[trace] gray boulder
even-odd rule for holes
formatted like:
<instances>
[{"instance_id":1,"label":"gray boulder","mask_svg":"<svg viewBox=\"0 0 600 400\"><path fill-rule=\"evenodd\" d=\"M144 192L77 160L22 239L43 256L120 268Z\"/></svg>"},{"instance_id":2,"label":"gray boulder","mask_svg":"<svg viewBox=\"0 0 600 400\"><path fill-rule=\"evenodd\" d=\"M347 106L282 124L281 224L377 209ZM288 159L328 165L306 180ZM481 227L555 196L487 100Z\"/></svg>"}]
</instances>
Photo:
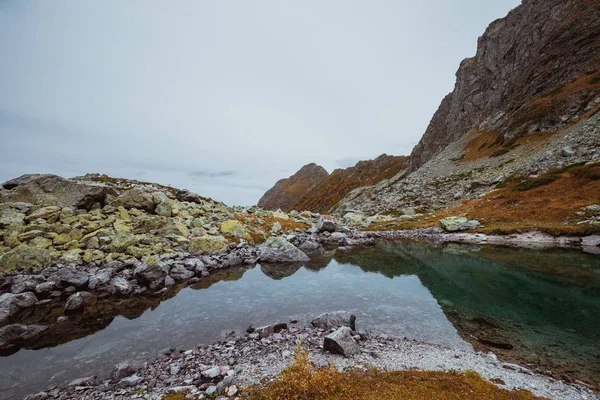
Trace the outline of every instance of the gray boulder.
<instances>
[{"instance_id":1,"label":"gray boulder","mask_svg":"<svg viewBox=\"0 0 600 400\"><path fill-rule=\"evenodd\" d=\"M332 217L326 216L321 216L316 226L317 232L333 232L337 231L337 225L335 221Z\"/></svg>"},{"instance_id":2,"label":"gray boulder","mask_svg":"<svg viewBox=\"0 0 600 400\"><path fill-rule=\"evenodd\" d=\"M115 195L115 190L107 186L74 181L75 180L65 179L55 175L49 175L29 174L6 182L0 186L0 203L7 202L25 202L34 204L58 206L59 207L72 207L76 209L85 209L89 210L96 203L104 204L108 194Z\"/></svg>"},{"instance_id":3,"label":"gray boulder","mask_svg":"<svg viewBox=\"0 0 600 400\"><path fill-rule=\"evenodd\" d=\"M151 193L145 191L137 188L126 191L117 197L111 205L116 206L122 206L127 209L138 209L147 211L151 212L155 210L156 204L154 197Z\"/></svg>"},{"instance_id":4,"label":"gray boulder","mask_svg":"<svg viewBox=\"0 0 600 400\"><path fill-rule=\"evenodd\" d=\"M30 292L35 291L37 285L45 281L44 275L18 275L13 277L11 292L16 294L26 292Z\"/></svg>"},{"instance_id":5,"label":"gray boulder","mask_svg":"<svg viewBox=\"0 0 600 400\"><path fill-rule=\"evenodd\" d=\"M114 270L110 268L106 268L99 271L95 274L89 277L88 287L92 290L101 290L107 287L109 283L114 275Z\"/></svg>"},{"instance_id":6,"label":"gray boulder","mask_svg":"<svg viewBox=\"0 0 600 400\"><path fill-rule=\"evenodd\" d=\"M166 268L162 264L151 265L139 263L134 270L134 277L142 284L146 285L150 287L150 289L154 290L162 286L164 279L167 274Z\"/></svg>"},{"instance_id":7,"label":"gray boulder","mask_svg":"<svg viewBox=\"0 0 600 400\"><path fill-rule=\"evenodd\" d=\"M86 286L89 280L89 275L84 271L80 270L72 266L68 266L70 267L65 267L59 270L54 280L58 281L63 287L73 286L77 288L82 288Z\"/></svg>"},{"instance_id":8,"label":"gray boulder","mask_svg":"<svg viewBox=\"0 0 600 400\"><path fill-rule=\"evenodd\" d=\"M120 380L124 378L128 377L134 374L136 370L136 368L132 365L128 363L124 362L122 363L116 364L110 374L110 379L115 380Z\"/></svg>"},{"instance_id":9,"label":"gray boulder","mask_svg":"<svg viewBox=\"0 0 600 400\"><path fill-rule=\"evenodd\" d=\"M169 275L176 281L185 281L189 279L194 276L194 272L190 271L183 266L182 265L178 265L174 267L170 271Z\"/></svg>"},{"instance_id":10,"label":"gray boulder","mask_svg":"<svg viewBox=\"0 0 600 400\"><path fill-rule=\"evenodd\" d=\"M469 220L464 217L449 217L440 220L440 225L444 231L449 232L455 232L469 230L478 228L480 226L480 222L476 220Z\"/></svg>"},{"instance_id":11,"label":"gray boulder","mask_svg":"<svg viewBox=\"0 0 600 400\"><path fill-rule=\"evenodd\" d=\"M324 338L323 350L335 354L339 354L347 357L359 352L360 348L354 339L352 333L352 329L345 326L339 328Z\"/></svg>"},{"instance_id":12,"label":"gray boulder","mask_svg":"<svg viewBox=\"0 0 600 400\"><path fill-rule=\"evenodd\" d=\"M356 320L356 316L350 312L342 311L323 313L310 322L314 327L323 329L328 330L344 326L348 327L352 330L356 330L355 322Z\"/></svg>"},{"instance_id":13,"label":"gray boulder","mask_svg":"<svg viewBox=\"0 0 600 400\"><path fill-rule=\"evenodd\" d=\"M282 237L271 237L259 246L260 256L260 261L274 263L299 262L306 262L310 260L306 254Z\"/></svg>"},{"instance_id":14,"label":"gray boulder","mask_svg":"<svg viewBox=\"0 0 600 400\"><path fill-rule=\"evenodd\" d=\"M119 276L115 276L110 282L108 286L108 292L112 294L124 296L128 296L132 293L133 289L132 285L124 278Z\"/></svg>"},{"instance_id":15,"label":"gray boulder","mask_svg":"<svg viewBox=\"0 0 600 400\"><path fill-rule=\"evenodd\" d=\"M66 302L64 309L65 313L72 312L82 311L85 306L95 304L97 300L95 296L88 292L77 292L69 297Z\"/></svg>"}]
</instances>

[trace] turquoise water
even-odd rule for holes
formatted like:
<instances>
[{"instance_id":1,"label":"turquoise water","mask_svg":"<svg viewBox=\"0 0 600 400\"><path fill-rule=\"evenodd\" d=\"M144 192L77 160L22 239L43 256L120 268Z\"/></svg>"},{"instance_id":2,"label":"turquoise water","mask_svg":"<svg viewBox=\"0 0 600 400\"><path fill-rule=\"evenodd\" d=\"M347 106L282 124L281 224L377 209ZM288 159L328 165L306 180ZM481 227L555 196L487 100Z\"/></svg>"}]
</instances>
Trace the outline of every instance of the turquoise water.
<instances>
[{"instance_id":1,"label":"turquoise water","mask_svg":"<svg viewBox=\"0 0 600 400\"><path fill-rule=\"evenodd\" d=\"M508 360L534 364L545 370L557 371L555 375L594 382L600 370L600 257L582 252L558 250L545 251L517 250L508 248L447 245L381 241L373 248L329 255L305 265L283 266L259 266L246 270L231 270L202 281L197 287L182 289L166 300L148 299L106 304L60 329L52 327L48 336L37 350L22 350L0 360L0 398L9 398L62 383L76 377L93 374L105 375L115 363L125 360L143 360L168 347L187 348L221 339L228 331L243 332L247 326L286 321L293 318L305 322L325 311L346 310L356 313L358 329L372 330L453 347L491 350Z\"/></svg>"}]
</instances>

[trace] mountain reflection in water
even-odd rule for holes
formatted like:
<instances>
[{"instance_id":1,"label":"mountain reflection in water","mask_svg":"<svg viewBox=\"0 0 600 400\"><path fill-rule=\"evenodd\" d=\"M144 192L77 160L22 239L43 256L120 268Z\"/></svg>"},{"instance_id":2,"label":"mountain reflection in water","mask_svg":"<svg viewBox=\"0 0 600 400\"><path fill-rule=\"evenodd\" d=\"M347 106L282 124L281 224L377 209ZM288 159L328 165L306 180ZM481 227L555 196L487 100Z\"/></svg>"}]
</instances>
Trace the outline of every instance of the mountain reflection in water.
<instances>
[{"instance_id":1,"label":"mountain reflection in water","mask_svg":"<svg viewBox=\"0 0 600 400\"><path fill-rule=\"evenodd\" d=\"M448 244L441 247L426 243L380 241L376 247L324 256L304 265L263 265L248 269L231 269L208 276L192 287L176 288L163 298L135 298L118 301L102 301L78 318L61 324L53 323L62 313L61 305L51 305L28 316L25 322L51 325L49 333L25 350L0 359L0 397L19 396L89 374L106 374L116 362L127 360L140 360L156 356L160 350L168 347L187 348L217 340L232 329L242 333L250 323L254 326L296 318L305 323L321 312L343 309L356 313L358 329L372 330L453 347L469 347L468 341L478 349L493 351L506 360L533 364L556 372L556 376L583 380L596 385L600 374L600 269L600 257L580 252L560 250L536 251L497 247L483 247Z\"/></svg>"}]
</instances>

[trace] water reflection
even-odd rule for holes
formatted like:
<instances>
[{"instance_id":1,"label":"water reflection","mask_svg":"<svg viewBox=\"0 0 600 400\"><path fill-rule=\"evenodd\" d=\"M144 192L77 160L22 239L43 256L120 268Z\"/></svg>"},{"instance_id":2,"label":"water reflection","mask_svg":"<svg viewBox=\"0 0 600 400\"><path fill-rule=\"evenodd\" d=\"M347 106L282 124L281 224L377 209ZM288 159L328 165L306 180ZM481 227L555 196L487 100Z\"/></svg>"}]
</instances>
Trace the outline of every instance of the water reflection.
<instances>
[{"instance_id":1,"label":"water reflection","mask_svg":"<svg viewBox=\"0 0 600 400\"><path fill-rule=\"evenodd\" d=\"M490 349L508 359L532 363L558 371L568 377L595 382L600 371L600 258L579 252L518 250L505 248L456 245L436 246L418 243L379 242L376 247L321 257L305 265L262 265L249 270L229 270L204 278L193 287L176 289L166 298L129 299L118 302L100 302L79 318L64 324L53 324L46 336L35 344L36 350L24 350L0 360L0 397L17 396L83 375L105 373L117 362L124 360L143 360L168 347L184 348L217 340L230 330L242 331L250 324L259 325L293 318L305 321L324 311L344 309L358 314L358 328L374 330L449 346L469 347L462 337L482 349ZM27 317L32 322L51 324L63 310L50 305L46 310Z\"/></svg>"}]
</instances>

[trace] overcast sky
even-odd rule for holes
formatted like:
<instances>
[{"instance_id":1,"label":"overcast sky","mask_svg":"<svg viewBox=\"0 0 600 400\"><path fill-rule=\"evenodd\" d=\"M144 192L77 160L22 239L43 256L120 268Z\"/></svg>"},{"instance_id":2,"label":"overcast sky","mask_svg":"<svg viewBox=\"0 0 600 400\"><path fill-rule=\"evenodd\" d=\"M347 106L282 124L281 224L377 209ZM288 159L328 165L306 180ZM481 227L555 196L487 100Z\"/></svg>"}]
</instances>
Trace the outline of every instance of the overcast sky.
<instances>
[{"instance_id":1,"label":"overcast sky","mask_svg":"<svg viewBox=\"0 0 600 400\"><path fill-rule=\"evenodd\" d=\"M452 90L459 61L475 54L476 42L489 23L521 3L517 0L360 0L237 1L161 0L0 0L0 182L27 173L54 173L67 177L92 172L148 180L190 189L230 204L251 205L280 178L289 176L303 165L314 161L330 171L383 154L407 155L418 141L444 95Z\"/></svg>"}]
</instances>

